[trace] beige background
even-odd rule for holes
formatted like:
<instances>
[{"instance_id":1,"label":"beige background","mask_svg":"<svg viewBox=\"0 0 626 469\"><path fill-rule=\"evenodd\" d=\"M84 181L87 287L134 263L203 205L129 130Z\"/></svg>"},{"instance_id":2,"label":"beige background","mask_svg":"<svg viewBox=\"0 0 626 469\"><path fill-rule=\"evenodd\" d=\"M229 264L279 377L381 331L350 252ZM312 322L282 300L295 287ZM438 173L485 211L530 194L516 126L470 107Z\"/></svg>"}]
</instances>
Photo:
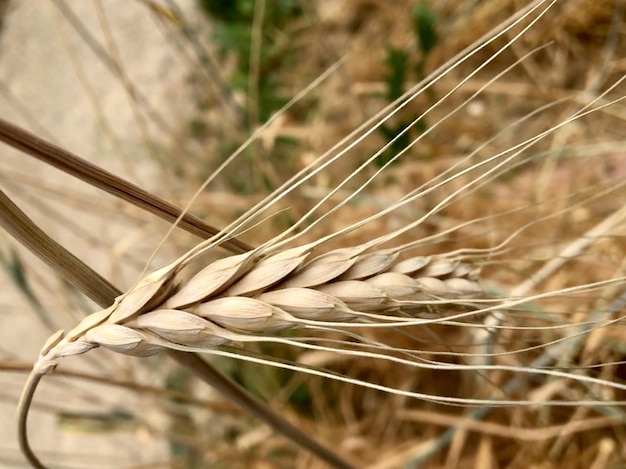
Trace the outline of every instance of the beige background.
<instances>
[{"instance_id":1,"label":"beige background","mask_svg":"<svg viewBox=\"0 0 626 469\"><path fill-rule=\"evenodd\" d=\"M160 188L159 174L149 159L125 92L119 81L101 64L51 2L38 0L13 1L5 18L0 44L0 83L6 91L0 101L0 116L39 133L14 107L15 101L24 106L47 133L63 146L133 180L148 189ZM131 221L135 212L109 197L98 193L50 168L3 145L0 149L0 186L47 232L120 286L128 286L156 242L157 236L148 237ZM36 399L36 404L78 412L137 408L146 421L144 429L90 434L85 428L61 428L53 412L36 408L31 415L31 436L34 446L45 461L61 463L58 467L122 467L126 464L148 463L152 468L156 462L168 460L167 445L158 435L167 423L150 410L153 403L132 393L82 382L48 378ZM185 84L191 65L172 46L166 32L141 1L107 0L103 5L120 52L124 70L150 101L151 105L170 122L178 122L192 107ZM1 358L31 362L50 333L2 270L0 295L0 354ZM14 419L16 400L26 375L0 371L0 467L23 467L24 463L17 449ZM67 327L76 319L69 314L77 300L52 276L50 271L27 254L20 251L41 299L46 297L45 309ZM91 358L77 357L65 361L63 367L107 373L122 370L126 379L150 378L150 370L134 361L97 353ZM122 158L116 154L78 77L71 55L85 77L115 134L127 152ZM105 40L92 1L67 1L80 21L102 44ZM192 0L178 0L191 24L199 19ZM14 242L2 233L0 240L5 255ZM157 143L162 140L154 126L149 126L150 135ZM121 259L133 252L131 266L121 267Z\"/></svg>"}]
</instances>

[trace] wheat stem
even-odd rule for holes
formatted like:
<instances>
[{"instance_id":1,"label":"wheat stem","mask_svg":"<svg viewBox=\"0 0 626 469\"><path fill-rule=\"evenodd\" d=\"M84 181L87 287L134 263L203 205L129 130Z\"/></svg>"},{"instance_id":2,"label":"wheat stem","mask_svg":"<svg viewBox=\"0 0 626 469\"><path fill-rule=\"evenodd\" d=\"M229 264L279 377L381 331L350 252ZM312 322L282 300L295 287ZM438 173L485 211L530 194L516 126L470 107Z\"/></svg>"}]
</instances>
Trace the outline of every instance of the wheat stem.
<instances>
[{"instance_id":1,"label":"wheat stem","mask_svg":"<svg viewBox=\"0 0 626 469\"><path fill-rule=\"evenodd\" d=\"M38 373L33 369L28 377L19 400L17 408L17 414L18 442L21 450L29 463L36 469L46 469L31 448L28 436L28 410L30 409L35 392L39 383L44 376Z\"/></svg>"},{"instance_id":2,"label":"wheat stem","mask_svg":"<svg viewBox=\"0 0 626 469\"><path fill-rule=\"evenodd\" d=\"M17 149L84 181L89 184L137 206L171 223L177 221L180 217L180 227L193 234L202 238L211 237L221 232L200 219L184 211L129 182L85 160L58 146L48 142L17 126L0 118L0 140ZM223 243L224 247L236 253L247 252L252 247L230 236Z\"/></svg>"}]
</instances>

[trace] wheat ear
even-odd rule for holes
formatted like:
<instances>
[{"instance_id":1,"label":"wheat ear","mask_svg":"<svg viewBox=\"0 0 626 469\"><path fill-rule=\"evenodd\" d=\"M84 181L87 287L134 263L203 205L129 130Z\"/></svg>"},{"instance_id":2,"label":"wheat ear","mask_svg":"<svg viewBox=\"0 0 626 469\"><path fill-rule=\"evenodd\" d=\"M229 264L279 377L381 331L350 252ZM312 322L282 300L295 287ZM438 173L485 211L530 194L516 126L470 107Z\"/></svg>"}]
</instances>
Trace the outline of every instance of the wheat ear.
<instances>
[{"instance_id":1,"label":"wheat ear","mask_svg":"<svg viewBox=\"0 0 626 469\"><path fill-rule=\"evenodd\" d=\"M92 314L66 334L58 332L50 338L41 351L35 370L42 374L51 371L62 357L79 354L100 346L128 355L147 356L168 348L176 349L183 346L212 348L226 343L241 341L254 334L269 335L283 329L320 327L347 322L370 322L374 319L414 322L396 314L400 308L404 311L424 311L429 303L441 299L476 298L480 291L475 270L457 261L416 257L397 262L397 254L387 251L362 253L360 248L340 249L319 255L309 260L310 248L305 246L290 249L266 256L257 251L216 260L183 284L178 280L182 264L175 263L150 274L108 308Z\"/></svg>"}]
</instances>

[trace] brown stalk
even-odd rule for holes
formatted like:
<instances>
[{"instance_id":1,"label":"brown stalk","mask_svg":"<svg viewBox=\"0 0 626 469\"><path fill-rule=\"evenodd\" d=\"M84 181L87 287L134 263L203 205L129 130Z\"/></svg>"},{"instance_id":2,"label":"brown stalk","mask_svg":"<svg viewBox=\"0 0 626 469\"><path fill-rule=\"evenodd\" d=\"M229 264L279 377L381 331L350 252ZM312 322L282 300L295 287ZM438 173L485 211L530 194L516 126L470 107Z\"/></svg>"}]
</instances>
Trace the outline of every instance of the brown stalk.
<instances>
[{"instance_id":1,"label":"brown stalk","mask_svg":"<svg viewBox=\"0 0 626 469\"><path fill-rule=\"evenodd\" d=\"M121 292L110 283L38 228L28 216L17 207L4 192L0 190L0 224L13 236L22 243L63 277L87 296L104 308L109 306ZM307 450L334 467L347 469L353 466L304 432L279 416L266 404L250 395L246 390L221 374L203 359L195 354L169 350L168 355L180 364L191 370L201 379L224 394L251 414L255 416L298 445ZM27 436L27 412L42 375L31 374L31 385L26 387L22 402L24 406L18 417L18 439L23 452L34 467L40 469L46 469L30 448Z\"/></svg>"},{"instance_id":2,"label":"brown stalk","mask_svg":"<svg viewBox=\"0 0 626 469\"><path fill-rule=\"evenodd\" d=\"M176 222L181 215L181 209L127 181L54 144L50 143L23 129L0 118L0 141L5 143L93 186L103 190L115 196L149 212L171 223ZM199 218L186 212L178 223L181 228L195 235L205 239L218 234L220 230L207 224ZM238 239L230 238L221 243L223 247L234 253L245 253L253 248Z\"/></svg>"}]
</instances>

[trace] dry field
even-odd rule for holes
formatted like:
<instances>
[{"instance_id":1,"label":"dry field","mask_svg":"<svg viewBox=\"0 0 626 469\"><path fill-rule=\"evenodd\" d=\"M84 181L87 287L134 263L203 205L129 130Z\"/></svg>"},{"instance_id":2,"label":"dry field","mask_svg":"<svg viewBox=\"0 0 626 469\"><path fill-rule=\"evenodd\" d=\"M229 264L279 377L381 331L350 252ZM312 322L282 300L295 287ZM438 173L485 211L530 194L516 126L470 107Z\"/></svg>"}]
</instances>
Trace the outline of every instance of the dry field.
<instances>
[{"instance_id":1,"label":"dry field","mask_svg":"<svg viewBox=\"0 0 626 469\"><path fill-rule=\"evenodd\" d=\"M2 4L0 138L4 141L0 183L3 193L2 280L0 322L0 467L25 467L13 422L21 390L47 338L61 328L69 334L50 343L36 365L47 374L34 395L28 420L28 438L45 467L307 468L336 467L401 468L626 468L626 330L623 323L626 300L626 106L626 3L622 0L397 0L256 0L232 2L153 0L31 1ZM41 229L103 277L74 265L54 259L52 268L11 236L16 221L8 216L10 199ZM70 175L77 162L62 151L55 170L40 159L55 152L33 138L45 139L146 190L141 194L119 179L99 176L96 167L86 168L80 181ZM255 405L301 429L274 430L252 415ZM244 411L225 383L236 383L255 402ZM177 210L155 205L164 200L194 216L172 227ZM149 211L111 194L114 190L152 205ZM129 294L109 310L116 288ZM211 238L205 224L225 230ZM106 179L109 193L93 187ZM35 239L33 250L50 242Z\"/></svg>"}]
</instances>

